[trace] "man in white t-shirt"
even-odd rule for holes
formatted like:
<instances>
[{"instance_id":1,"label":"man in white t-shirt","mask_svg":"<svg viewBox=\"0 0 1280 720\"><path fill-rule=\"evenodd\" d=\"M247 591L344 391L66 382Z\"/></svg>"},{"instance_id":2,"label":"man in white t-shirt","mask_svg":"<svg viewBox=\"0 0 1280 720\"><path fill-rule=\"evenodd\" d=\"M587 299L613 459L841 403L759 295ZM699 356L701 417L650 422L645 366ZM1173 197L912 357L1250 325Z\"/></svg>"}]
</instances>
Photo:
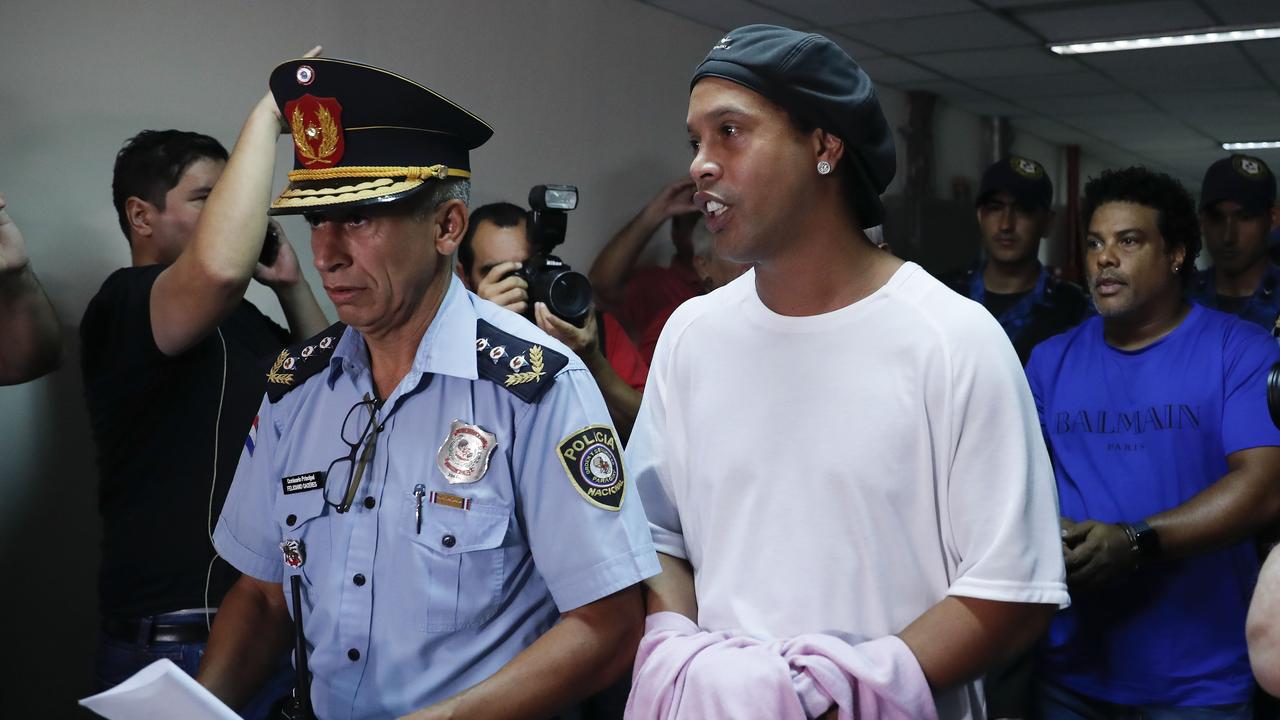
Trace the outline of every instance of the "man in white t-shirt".
<instances>
[{"instance_id":1,"label":"man in white t-shirt","mask_svg":"<svg viewBox=\"0 0 1280 720\"><path fill-rule=\"evenodd\" d=\"M665 572L649 581L649 612L675 611L695 620L702 629L778 639L814 632L869 639L896 635L911 652L933 691L941 718L983 717L979 677L993 664L1024 649L1040 635L1056 608L1068 604L1051 467L1025 376L1004 331L982 307L954 293L916 266L876 249L862 230L882 221L880 196L897 166L892 138L869 77L839 47L819 35L757 25L736 29L720 40L693 75L688 120L697 203L706 215L719 255L754 267L738 281L681 305L662 332L625 462L644 502Z\"/></svg>"}]
</instances>

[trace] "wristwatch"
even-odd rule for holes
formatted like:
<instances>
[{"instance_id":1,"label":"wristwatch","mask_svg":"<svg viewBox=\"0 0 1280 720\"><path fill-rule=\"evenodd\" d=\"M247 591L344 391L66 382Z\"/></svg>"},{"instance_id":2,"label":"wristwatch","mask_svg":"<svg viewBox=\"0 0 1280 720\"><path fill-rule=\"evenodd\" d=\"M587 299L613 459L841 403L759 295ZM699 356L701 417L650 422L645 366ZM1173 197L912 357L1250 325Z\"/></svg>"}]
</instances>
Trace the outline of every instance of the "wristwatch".
<instances>
[{"instance_id":1,"label":"wristwatch","mask_svg":"<svg viewBox=\"0 0 1280 720\"><path fill-rule=\"evenodd\" d=\"M1158 558L1161 554L1161 543L1157 531L1144 521L1133 523L1122 523L1121 526L1128 538L1137 566L1142 566Z\"/></svg>"}]
</instances>

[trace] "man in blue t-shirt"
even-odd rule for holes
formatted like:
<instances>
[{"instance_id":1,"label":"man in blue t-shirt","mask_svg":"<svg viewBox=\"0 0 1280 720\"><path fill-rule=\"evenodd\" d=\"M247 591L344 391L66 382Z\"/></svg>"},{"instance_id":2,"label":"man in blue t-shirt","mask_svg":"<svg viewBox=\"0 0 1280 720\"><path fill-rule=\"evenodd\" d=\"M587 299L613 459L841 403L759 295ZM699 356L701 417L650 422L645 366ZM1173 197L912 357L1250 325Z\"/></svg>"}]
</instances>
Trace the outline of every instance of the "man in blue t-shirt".
<instances>
[{"instance_id":1,"label":"man in blue t-shirt","mask_svg":"<svg viewBox=\"0 0 1280 720\"><path fill-rule=\"evenodd\" d=\"M1086 273L1098 316L1036 347L1026 368L1055 468L1072 607L1058 614L1041 649L1040 708L1045 718L1180 717L1250 718L1253 687L1244 634L1245 616L1259 565L1250 537L1280 515L1280 434L1268 419L1265 378L1280 352L1265 330L1226 314L1188 303L1182 293L1193 276L1199 238L1194 201L1175 179L1140 168L1128 168L1093 179L1085 186Z\"/></svg>"}]
</instances>

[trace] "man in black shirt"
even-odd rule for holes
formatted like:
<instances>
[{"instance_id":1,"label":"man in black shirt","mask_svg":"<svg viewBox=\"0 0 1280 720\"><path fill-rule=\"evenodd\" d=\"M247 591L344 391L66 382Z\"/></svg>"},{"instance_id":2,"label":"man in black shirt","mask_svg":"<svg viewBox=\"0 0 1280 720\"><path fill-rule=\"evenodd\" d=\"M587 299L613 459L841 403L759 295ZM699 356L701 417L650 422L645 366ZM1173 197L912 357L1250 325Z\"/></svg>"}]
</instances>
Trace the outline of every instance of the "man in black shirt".
<instances>
[{"instance_id":1,"label":"man in black shirt","mask_svg":"<svg viewBox=\"0 0 1280 720\"><path fill-rule=\"evenodd\" d=\"M254 441L254 414L264 389L267 365L285 344L317 333L328 324L302 274L296 256L276 225L270 228L280 241L273 254L262 251L269 227L263 210L269 198L272 152L281 122L269 95L250 113L232 157L211 137L180 131L144 131L127 142L116 158L112 198L132 254L132 266L113 272L88 306L81 325L83 371L87 403L97 446L104 536L99 600L104 623L97 670L103 687L116 684L156 658L168 657L195 674L213 612L238 575L225 562L217 561L209 538L244 445ZM273 323L243 297L251 277L274 289L292 332ZM254 708L245 717L263 716L266 708Z\"/></svg>"},{"instance_id":2,"label":"man in black shirt","mask_svg":"<svg viewBox=\"0 0 1280 720\"><path fill-rule=\"evenodd\" d=\"M1084 291L1077 286L1060 280L1040 264L1038 257L1040 241L1052 219L1052 185L1042 165L1034 160L1014 155L993 164L984 173L977 201L977 217L983 236L984 260L971 270L943 280L953 289L984 305L1004 328L1025 367L1032 348L1041 341L1075 326L1089 311L1089 301Z\"/></svg>"}]
</instances>

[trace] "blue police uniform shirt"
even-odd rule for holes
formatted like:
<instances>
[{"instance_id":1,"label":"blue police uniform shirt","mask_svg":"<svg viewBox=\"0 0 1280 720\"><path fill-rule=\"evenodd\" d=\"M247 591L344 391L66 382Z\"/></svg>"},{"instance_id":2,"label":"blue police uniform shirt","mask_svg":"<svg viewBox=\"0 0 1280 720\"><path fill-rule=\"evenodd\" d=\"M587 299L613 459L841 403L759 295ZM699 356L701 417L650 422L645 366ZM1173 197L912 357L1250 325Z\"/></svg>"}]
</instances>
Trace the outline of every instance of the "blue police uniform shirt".
<instances>
[{"instance_id":1,"label":"blue police uniform shirt","mask_svg":"<svg viewBox=\"0 0 1280 720\"><path fill-rule=\"evenodd\" d=\"M1219 298L1216 291L1213 269L1199 271L1189 293L1190 298L1197 303L1210 308L1229 312L1244 320L1258 325L1277 336L1277 326L1280 321L1280 267L1270 263L1261 281L1253 294L1243 300L1239 308L1230 310L1220 307Z\"/></svg>"},{"instance_id":2,"label":"blue police uniform shirt","mask_svg":"<svg viewBox=\"0 0 1280 720\"><path fill-rule=\"evenodd\" d=\"M1196 274L1196 279L1188 295L1193 301L1204 306L1230 313L1243 320L1258 325L1275 336L1280 333L1280 290L1280 266L1268 264L1266 273L1251 296L1247 297L1238 308L1229 310L1220 306L1219 297L1213 279L1213 269L1202 270Z\"/></svg>"},{"instance_id":3,"label":"blue police uniform shirt","mask_svg":"<svg viewBox=\"0 0 1280 720\"><path fill-rule=\"evenodd\" d=\"M1248 448L1280 445L1280 432L1272 425L1267 407L1266 377L1280 350L1266 332L1227 314L1192 305L1187 317L1167 336L1136 352L1111 348L1103 338L1103 318L1096 317L1037 346L1026 369L1054 466L1062 516L1077 521L1134 522L1183 504L1227 474L1227 456ZM1073 594L1071 607L1057 614L1041 647L1040 671L1051 681L1091 697L1125 705L1202 706L1246 702L1254 692L1243 626L1260 564L1250 541L1233 546L1188 558L1156 562L1101 594Z\"/></svg>"},{"instance_id":4,"label":"blue police uniform shirt","mask_svg":"<svg viewBox=\"0 0 1280 720\"><path fill-rule=\"evenodd\" d=\"M639 496L622 485L622 506L615 511L590 501L561 458L560 445L587 426L609 426L609 414L597 387L579 358L518 315L474 296L454 277L438 312L420 344L411 370L376 413L382 429L350 510L340 515L324 499L340 500L349 477L344 469L326 480L337 487L299 490L310 483L284 479L326 470L334 459L348 455L340 430L349 409L374 391L366 346L360 333L347 327L326 365L275 402L264 399L214 536L218 552L244 574L283 585L287 602L289 575L300 575L314 709L323 718L378 718L401 715L438 702L491 676L552 626L560 615L658 574L659 566ZM499 383L478 377L477 362L490 362L491 349L476 336L483 324L564 355L569 360L537 403L527 402ZM497 442L484 475L474 482L450 485L439 468L436 455L457 419L496 435ZM297 569L286 565L281 544L298 541Z\"/></svg>"},{"instance_id":5,"label":"blue police uniform shirt","mask_svg":"<svg viewBox=\"0 0 1280 720\"><path fill-rule=\"evenodd\" d=\"M991 296L1001 297L987 292L984 279L985 261L966 272L943 278L943 282L957 292L986 307L996 318L1012 343L1021 363L1025 366L1034 347L1041 342L1073 327L1094 312L1090 299L1084 290L1073 284L1057 278L1047 267L1041 266L1034 287L1008 306L988 302Z\"/></svg>"}]
</instances>

